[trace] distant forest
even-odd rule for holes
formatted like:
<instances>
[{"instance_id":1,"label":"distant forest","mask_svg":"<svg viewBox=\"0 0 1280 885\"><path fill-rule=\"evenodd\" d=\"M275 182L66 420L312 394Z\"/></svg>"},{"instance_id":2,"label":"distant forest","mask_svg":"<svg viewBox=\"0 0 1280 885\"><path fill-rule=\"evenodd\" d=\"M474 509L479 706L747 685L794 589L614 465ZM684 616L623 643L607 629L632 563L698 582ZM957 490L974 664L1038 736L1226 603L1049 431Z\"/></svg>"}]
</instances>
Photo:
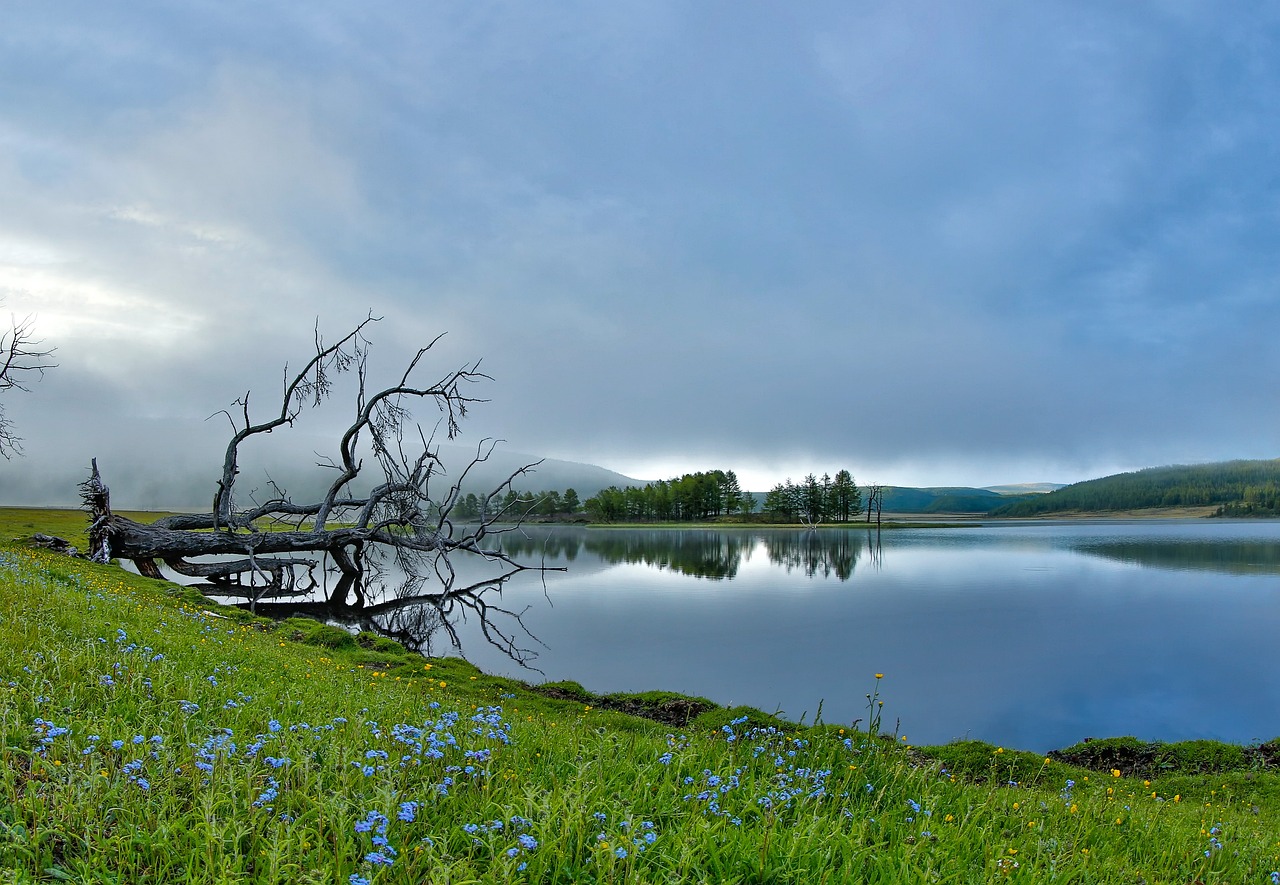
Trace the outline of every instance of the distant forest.
<instances>
[{"instance_id":1,"label":"distant forest","mask_svg":"<svg viewBox=\"0 0 1280 885\"><path fill-rule=\"evenodd\" d=\"M1089 512L1167 507L1218 506L1217 514L1221 516L1280 516L1280 459L1256 461L1234 461L1210 464L1158 467L1081 482L993 510L991 516L1025 517L1076 511Z\"/></svg>"},{"instance_id":2,"label":"distant forest","mask_svg":"<svg viewBox=\"0 0 1280 885\"><path fill-rule=\"evenodd\" d=\"M921 513L983 513L999 517L1026 517L1073 512L1100 512L1166 507L1216 506L1216 515L1232 517L1263 516L1280 517L1280 463L1279 459L1151 468L1077 483L1048 493L1011 496L981 489L939 488L858 487L848 469L820 477L811 474L798 484L788 479L761 496L743 490L734 471L717 469L626 488L612 486L583 501L573 489L539 492L513 491L487 502L490 514L500 507L515 515L562 519L585 513L585 518L601 522L693 522L734 516L744 520L760 519L769 522L840 523L868 519L867 506L879 495L885 511ZM453 515L464 520L479 518L486 505L484 498L468 493L457 505Z\"/></svg>"},{"instance_id":3,"label":"distant forest","mask_svg":"<svg viewBox=\"0 0 1280 885\"><path fill-rule=\"evenodd\" d=\"M644 487L606 488L584 502L584 507L593 519L607 522L624 521L695 521L715 518L728 514L750 514L756 507L756 498L743 490L734 470L714 470L687 474L677 478L647 483Z\"/></svg>"},{"instance_id":4,"label":"distant forest","mask_svg":"<svg viewBox=\"0 0 1280 885\"><path fill-rule=\"evenodd\" d=\"M593 519L607 522L624 521L698 521L730 516L749 519L759 505L756 496L743 490L733 470L713 470L689 474L669 480L647 483L644 487L607 488L583 503ZM809 474L799 485L789 480L777 485L764 496L761 518L774 522L846 522L856 519L863 502L862 493L848 470L840 470L834 477Z\"/></svg>"},{"instance_id":5,"label":"distant forest","mask_svg":"<svg viewBox=\"0 0 1280 885\"><path fill-rule=\"evenodd\" d=\"M593 520L606 522L625 521L694 521L712 519L730 514L748 515L758 506L755 497L742 489L734 471L713 470L688 474L669 480L648 483L642 487L608 487L581 502L576 490L532 492L511 490L504 496L487 501L482 497L470 493L457 502L454 513L459 519L477 519L487 510L490 514L501 508L513 516L566 517L584 512Z\"/></svg>"},{"instance_id":6,"label":"distant forest","mask_svg":"<svg viewBox=\"0 0 1280 885\"><path fill-rule=\"evenodd\" d=\"M453 516L461 520L473 520L502 511L513 516L559 516L576 514L582 510L582 504L575 489L569 488L562 493L554 490L535 493L526 491L509 490L505 495L488 500L483 496L470 493L460 498L454 506Z\"/></svg>"}]
</instances>

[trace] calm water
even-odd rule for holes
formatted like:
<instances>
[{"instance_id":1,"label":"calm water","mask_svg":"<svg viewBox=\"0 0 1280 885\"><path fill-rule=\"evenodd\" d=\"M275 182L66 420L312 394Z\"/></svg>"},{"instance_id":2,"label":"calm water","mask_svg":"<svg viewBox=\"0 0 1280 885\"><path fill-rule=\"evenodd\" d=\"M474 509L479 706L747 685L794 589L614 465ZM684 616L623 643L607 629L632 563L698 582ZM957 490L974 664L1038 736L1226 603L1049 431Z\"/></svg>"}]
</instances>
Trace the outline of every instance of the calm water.
<instances>
[{"instance_id":1,"label":"calm water","mask_svg":"<svg viewBox=\"0 0 1280 885\"><path fill-rule=\"evenodd\" d=\"M574 679L596 692L668 689L812 720L821 701L824 721L845 723L866 715L866 697L880 671L886 725L897 719L913 744L973 738L1040 752L1091 736L1133 735L1166 741L1206 737L1246 743L1280 736L1280 523L1209 521L1108 524L1094 522L885 531L879 543L865 531L637 531L598 529L528 530L528 540L511 539L506 546L526 557L569 569L537 579L507 586L502 602L516 611L528 607L524 622L546 645L536 662L549 680ZM468 657L487 671L530 678L499 653L488 648L469 625L463 629Z\"/></svg>"}]
</instances>

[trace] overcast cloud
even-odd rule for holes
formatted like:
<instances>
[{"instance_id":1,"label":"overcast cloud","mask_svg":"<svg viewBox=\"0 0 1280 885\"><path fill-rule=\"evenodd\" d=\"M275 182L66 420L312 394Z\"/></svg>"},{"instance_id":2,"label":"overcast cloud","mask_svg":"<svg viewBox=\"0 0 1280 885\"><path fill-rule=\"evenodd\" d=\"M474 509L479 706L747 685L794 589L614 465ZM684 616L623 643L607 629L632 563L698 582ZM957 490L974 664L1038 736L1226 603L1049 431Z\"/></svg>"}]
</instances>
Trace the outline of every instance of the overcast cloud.
<instances>
[{"instance_id":1,"label":"overcast cloud","mask_svg":"<svg viewBox=\"0 0 1280 885\"><path fill-rule=\"evenodd\" d=\"M857 479L918 486L1073 480L1155 464L1280 456L1280 44L1280 15L1270 3L644 3L9 3L0 14L0 293L10 314L33 315L61 365L30 392L5 398L28 454L0 466L0 477L49 483L51 501L94 455L122 473L213 474L227 424L205 418L251 388L266 403L286 364L305 361L315 320L334 338L370 311L387 318L372 334L387 372L441 330L439 372L478 357L495 380L468 425L468 437L502 436L514 450L603 465L645 479L716 467L737 469L750 488L848 466Z\"/></svg>"}]
</instances>

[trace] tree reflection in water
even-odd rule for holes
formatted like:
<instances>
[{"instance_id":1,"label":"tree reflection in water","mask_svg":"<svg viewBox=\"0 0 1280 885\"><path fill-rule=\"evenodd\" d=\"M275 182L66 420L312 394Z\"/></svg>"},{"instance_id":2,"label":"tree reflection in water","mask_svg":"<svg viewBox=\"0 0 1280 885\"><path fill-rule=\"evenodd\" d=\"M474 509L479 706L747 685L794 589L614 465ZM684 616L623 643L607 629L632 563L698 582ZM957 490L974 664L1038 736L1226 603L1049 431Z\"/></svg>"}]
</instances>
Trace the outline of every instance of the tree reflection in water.
<instances>
[{"instance_id":1,"label":"tree reflection in water","mask_svg":"<svg viewBox=\"0 0 1280 885\"><path fill-rule=\"evenodd\" d=\"M529 527L503 536L503 551L513 560L544 563L543 568L566 568L585 552L605 564L636 564L708 580L733 580L752 556L761 553L787 573L827 579L850 581L864 555L874 568L880 566L882 555L879 532L867 531L788 529L751 530L677 529L626 530ZM514 573L487 578L469 586L456 581L447 591L420 580L387 581L395 571L385 570L369 579L365 604L337 607L321 602L258 602L258 613L275 618L304 616L393 639L412 650L428 655L447 650L465 654L457 623L474 620L485 640L522 666L531 669L539 642L521 620L529 607L518 610L501 607L501 589Z\"/></svg>"},{"instance_id":2,"label":"tree reflection in water","mask_svg":"<svg viewBox=\"0 0 1280 885\"><path fill-rule=\"evenodd\" d=\"M545 551L549 558L560 557L569 562L584 550L610 564L637 564L674 571L683 575L717 580L734 578L749 557L762 550L770 562L783 567L789 573L797 570L808 576L834 577L844 582L852 578L859 559L869 551L874 562L879 557L879 537L870 531L864 536L844 530L720 530L704 529L601 530L579 529L545 535L507 536L503 546L513 558L529 558Z\"/></svg>"}]
</instances>

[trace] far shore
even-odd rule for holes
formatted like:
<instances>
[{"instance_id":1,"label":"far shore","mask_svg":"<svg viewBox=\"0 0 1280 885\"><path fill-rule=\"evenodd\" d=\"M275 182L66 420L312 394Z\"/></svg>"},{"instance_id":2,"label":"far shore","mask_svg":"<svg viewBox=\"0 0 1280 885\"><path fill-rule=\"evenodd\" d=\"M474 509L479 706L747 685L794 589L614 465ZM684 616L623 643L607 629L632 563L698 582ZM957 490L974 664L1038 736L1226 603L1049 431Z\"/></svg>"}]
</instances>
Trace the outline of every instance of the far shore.
<instances>
[{"instance_id":1,"label":"far shore","mask_svg":"<svg viewBox=\"0 0 1280 885\"><path fill-rule=\"evenodd\" d=\"M958 527L1088 521L1096 522L1119 521L1150 521L1216 518L1217 505L1102 511L1069 511L1021 517L1002 517L979 513L919 512L886 512L881 523L862 521L820 523L814 527L820 531L834 529L857 530ZM546 518L532 517L524 521L526 525L559 525L611 529L806 529L803 523L725 520L642 522L599 522L586 520L583 513L572 517ZM23 512L63 512L63 526L66 531L68 515L84 513L78 507L67 505L40 506L0 504L0 511L8 511L14 517ZM178 508L166 510L118 510L119 515L144 522L179 513L192 512Z\"/></svg>"}]
</instances>

